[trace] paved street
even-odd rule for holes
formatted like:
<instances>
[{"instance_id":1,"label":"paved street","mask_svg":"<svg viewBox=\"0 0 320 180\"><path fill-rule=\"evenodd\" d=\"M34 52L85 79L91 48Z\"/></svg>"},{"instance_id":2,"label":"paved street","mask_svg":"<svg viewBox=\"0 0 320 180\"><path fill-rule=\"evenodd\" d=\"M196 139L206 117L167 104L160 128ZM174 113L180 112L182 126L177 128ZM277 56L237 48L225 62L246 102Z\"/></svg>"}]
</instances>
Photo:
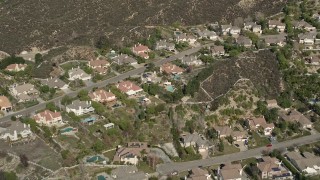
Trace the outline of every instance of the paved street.
<instances>
[{"instance_id":1,"label":"paved street","mask_svg":"<svg viewBox=\"0 0 320 180\"><path fill-rule=\"evenodd\" d=\"M143 73L145 69L145 67L141 67L136 69L135 69L111 78L104 81L101 81L97 83L91 84L76 91L70 92L65 95L67 95L71 97L75 97L81 89L82 90L87 90L89 91L95 87L105 87L106 85L118 82L132 76ZM43 102L38 104L38 105L30 107L31 108L24 109L17 112L14 112L9 115L0 118L0 123L3 122L10 121L10 117L12 116L19 115L28 116L29 114L41 109L45 108L46 104L46 103L50 102L59 103L63 97L64 96L61 96L45 102ZM169 62L177 59L177 58L192 54L198 51L203 47L208 47L213 45L213 43L209 44L208 44L198 47L189 49L180 53L167 58L155 61L155 66L159 66L167 62Z\"/></svg>"},{"instance_id":2,"label":"paved street","mask_svg":"<svg viewBox=\"0 0 320 180\"><path fill-rule=\"evenodd\" d=\"M161 164L157 166L157 170L160 174L165 175L169 174L174 171L182 172L195 167L201 166L205 167L210 166L217 164L225 163L239 160L246 159L251 157L255 157L260 156L262 151L264 150L283 149L292 146L307 144L315 142L320 141L320 134L313 134L315 135L306 136L292 140L287 141L274 144L272 148L262 147L232 154L215 157L208 159L199 160L186 162Z\"/></svg>"}]
</instances>

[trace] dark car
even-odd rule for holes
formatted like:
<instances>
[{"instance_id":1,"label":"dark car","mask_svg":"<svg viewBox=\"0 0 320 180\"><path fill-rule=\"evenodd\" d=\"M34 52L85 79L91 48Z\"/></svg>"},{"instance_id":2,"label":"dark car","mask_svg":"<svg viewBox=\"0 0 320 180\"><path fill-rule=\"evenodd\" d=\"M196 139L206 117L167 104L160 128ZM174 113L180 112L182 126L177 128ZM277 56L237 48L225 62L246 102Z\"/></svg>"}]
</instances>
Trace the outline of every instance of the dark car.
<instances>
[{"instance_id":1,"label":"dark car","mask_svg":"<svg viewBox=\"0 0 320 180\"><path fill-rule=\"evenodd\" d=\"M239 147L239 144L235 144L236 147Z\"/></svg>"}]
</instances>

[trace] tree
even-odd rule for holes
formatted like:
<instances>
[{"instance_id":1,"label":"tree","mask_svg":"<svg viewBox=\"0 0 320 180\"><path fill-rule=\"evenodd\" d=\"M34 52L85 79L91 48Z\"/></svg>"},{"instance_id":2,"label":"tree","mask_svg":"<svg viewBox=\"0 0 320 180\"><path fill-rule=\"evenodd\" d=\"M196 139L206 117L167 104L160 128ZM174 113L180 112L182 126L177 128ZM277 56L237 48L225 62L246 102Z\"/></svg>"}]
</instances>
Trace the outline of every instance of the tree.
<instances>
[{"instance_id":1,"label":"tree","mask_svg":"<svg viewBox=\"0 0 320 180\"><path fill-rule=\"evenodd\" d=\"M16 121L17 117L16 119L16 116L11 116L11 120L14 121Z\"/></svg>"},{"instance_id":2,"label":"tree","mask_svg":"<svg viewBox=\"0 0 320 180\"><path fill-rule=\"evenodd\" d=\"M38 53L35 55L35 64L37 64L37 65L43 62L43 58L42 54Z\"/></svg>"},{"instance_id":3,"label":"tree","mask_svg":"<svg viewBox=\"0 0 320 180\"><path fill-rule=\"evenodd\" d=\"M104 148L104 144L99 140L97 141L93 144L92 148L95 152L100 153Z\"/></svg>"},{"instance_id":4,"label":"tree","mask_svg":"<svg viewBox=\"0 0 320 180\"><path fill-rule=\"evenodd\" d=\"M66 105L73 103L72 102L72 98L66 95L66 96L63 97L61 101L61 104Z\"/></svg>"},{"instance_id":5,"label":"tree","mask_svg":"<svg viewBox=\"0 0 320 180\"><path fill-rule=\"evenodd\" d=\"M24 154L22 154L18 157L20 157L20 162L24 167L28 167L29 165L28 159L26 155Z\"/></svg>"},{"instance_id":6,"label":"tree","mask_svg":"<svg viewBox=\"0 0 320 180\"><path fill-rule=\"evenodd\" d=\"M88 95L88 91L84 90L80 90L78 94L78 98L82 101L86 101L90 100L89 96Z\"/></svg>"},{"instance_id":7,"label":"tree","mask_svg":"<svg viewBox=\"0 0 320 180\"><path fill-rule=\"evenodd\" d=\"M218 145L218 150L221 152L225 151L224 150L224 144L222 140L221 139Z\"/></svg>"},{"instance_id":8,"label":"tree","mask_svg":"<svg viewBox=\"0 0 320 180\"><path fill-rule=\"evenodd\" d=\"M49 109L47 110L53 111L57 110L57 108L53 102L48 103L46 105L46 109Z\"/></svg>"},{"instance_id":9,"label":"tree","mask_svg":"<svg viewBox=\"0 0 320 180\"><path fill-rule=\"evenodd\" d=\"M45 85L41 86L40 89L41 93L48 93L50 90L49 86Z\"/></svg>"},{"instance_id":10,"label":"tree","mask_svg":"<svg viewBox=\"0 0 320 180\"><path fill-rule=\"evenodd\" d=\"M101 103L93 101L92 103L92 107L94 108L96 113L99 115L103 115L104 111L105 113L105 108Z\"/></svg>"},{"instance_id":11,"label":"tree","mask_svg":"<svg viewBox=\"0 0 320 180\"><path fill-rule=\"evenodd\" d=\"M95 45L96 48L101 49L107 49L110 43L109 42L106 36L100 36L96 42Z\"/></svg>"},{"instance_id":12,"label":"tree","mask_svg":"<svg viewBox=\"0 0 320 180\"><path fill-rule=\"evenodd\" d=\"M232 136L230 134L228 137L227 135L225 139L231 144L235 141L234 140Z\"/></svg>"}]
</instances>

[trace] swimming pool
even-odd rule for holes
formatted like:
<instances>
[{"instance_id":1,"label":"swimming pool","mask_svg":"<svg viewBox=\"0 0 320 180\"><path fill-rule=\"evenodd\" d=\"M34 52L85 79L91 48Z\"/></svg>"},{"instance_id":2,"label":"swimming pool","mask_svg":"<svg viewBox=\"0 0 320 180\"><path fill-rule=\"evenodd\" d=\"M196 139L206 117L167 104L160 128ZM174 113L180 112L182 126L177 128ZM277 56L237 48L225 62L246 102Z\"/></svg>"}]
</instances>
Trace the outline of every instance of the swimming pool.
<instances>
[{"instance_id":1,"label":"swimming pool","mask_svg":"<svg viewBox=\"0 0 320 180\"><path fill-rule=\"evenodd\" d=\"M174 86L170 85L169 85L167 87L166 85L166 90L170 92L174 92Z\"/></svg>"}]
</instances>

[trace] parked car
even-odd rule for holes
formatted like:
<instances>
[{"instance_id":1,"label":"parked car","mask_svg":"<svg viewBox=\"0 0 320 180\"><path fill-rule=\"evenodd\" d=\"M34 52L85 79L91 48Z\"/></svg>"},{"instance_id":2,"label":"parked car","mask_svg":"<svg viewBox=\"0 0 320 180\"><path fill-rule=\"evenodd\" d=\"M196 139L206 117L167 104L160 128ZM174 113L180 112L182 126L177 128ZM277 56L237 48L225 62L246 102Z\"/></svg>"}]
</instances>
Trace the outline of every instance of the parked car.
<instances>
[{"instance_id":1,"label":"parked car","mask_svg":"<svg viewBox=\"0 0 320 180\"><path fill-rule=\"evenodd\" d=\"M265 146L267 147L272 147L272 144L268 144L268 145Z\"/></svg>"}]
</instances>

